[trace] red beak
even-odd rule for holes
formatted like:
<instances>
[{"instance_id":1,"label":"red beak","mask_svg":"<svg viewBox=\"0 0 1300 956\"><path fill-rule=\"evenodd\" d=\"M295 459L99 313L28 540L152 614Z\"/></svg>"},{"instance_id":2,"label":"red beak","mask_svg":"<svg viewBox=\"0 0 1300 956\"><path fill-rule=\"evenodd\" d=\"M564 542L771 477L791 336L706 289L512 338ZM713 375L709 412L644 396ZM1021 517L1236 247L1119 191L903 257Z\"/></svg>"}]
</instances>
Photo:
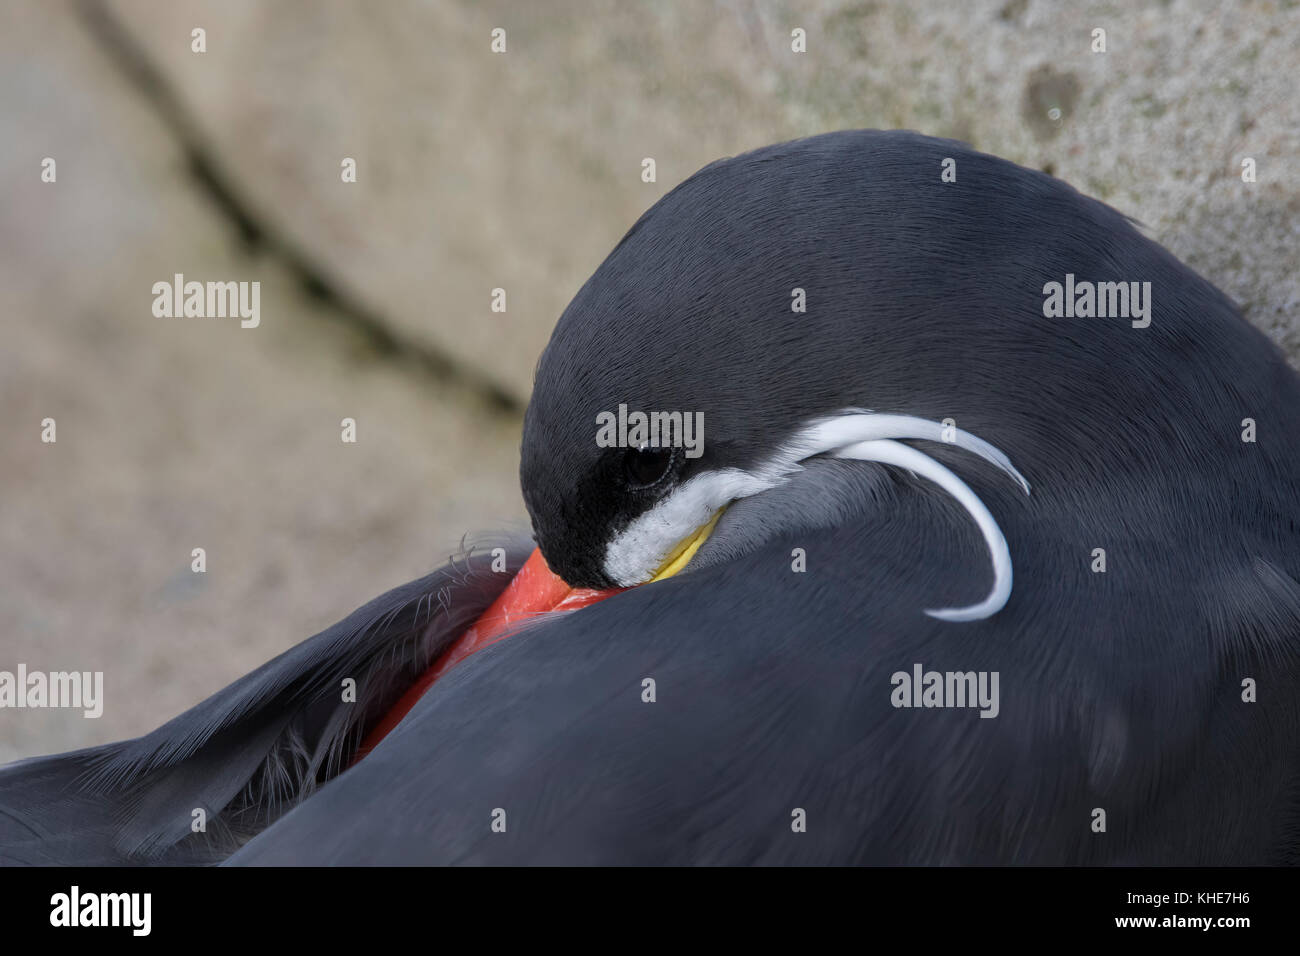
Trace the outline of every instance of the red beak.
<instances>
[{"instance_id":1,"label":"red beak","mask_svg":"<svg viewBox=\"0 0 1300 956\"><path fill-rule=\"evenodd\" d=\"M550 570L539 549L535 549L499 597L483 613L421 676L367 735L352 762L360 761L395 727L435 682L466 657L511 635L519 624L544 613L581 608L598 602L623 590L619 588L603 590L573 589Z\"/></svg>"}]
</instances>

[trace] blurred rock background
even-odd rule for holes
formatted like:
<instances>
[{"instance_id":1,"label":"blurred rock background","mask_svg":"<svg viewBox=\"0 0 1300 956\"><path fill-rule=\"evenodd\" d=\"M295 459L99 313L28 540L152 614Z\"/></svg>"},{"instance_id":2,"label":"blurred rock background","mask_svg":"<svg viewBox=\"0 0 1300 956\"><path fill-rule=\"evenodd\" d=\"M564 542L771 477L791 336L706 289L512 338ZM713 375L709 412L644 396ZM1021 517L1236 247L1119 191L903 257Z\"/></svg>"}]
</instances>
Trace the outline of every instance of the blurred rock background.
<instances>
[{"instance_id":1,"label":"blurred rock background","mask_svg":"<svg viewBox=\"0 0 1300 956\"><path fill-rule=\"evenodd\" d=\"M466 531L527 525L517 487L517 441L534 363L565 303L646 206L706 162L768 143L845 127L906 127L953 138L1054 174L1141 220L1151 234L1232 296L1296 360L1300 355L1300 96L1300 7L1295 0L1052 3L1045 0L809 0L805 2L420 2L4 0L0 5L0 279L5 301L0 359L0 669L104 670L106 707L99 721L68 711L0 711L0 761L141 734L382 591L440 564ZM151 286L179 272L192 279L261 281L261 327L247 331L234 319L155 319ZM358 420L358 444L340 442L342 418ZM207 574L190 572L192 548L207 549ZM39 441L44 417L57 419L57 444ZM641 182L642 158L657 159L657 183ZM493 288L507 289L507 313L490 311ZM1255 158L1258 182L1241 182L1242 158ZM57 182L40 182L43 158L57 160ZM341 182L343 158L357 160L357 183ZM494 27L506 29L506 53L489 50ZM793 29L806 30L807 53L791 51ZM206 30L206 53L191 51L193 29ZM1106 30L1106 53L1092 53L1094 28Z\"/></svg>"}]
</instances>

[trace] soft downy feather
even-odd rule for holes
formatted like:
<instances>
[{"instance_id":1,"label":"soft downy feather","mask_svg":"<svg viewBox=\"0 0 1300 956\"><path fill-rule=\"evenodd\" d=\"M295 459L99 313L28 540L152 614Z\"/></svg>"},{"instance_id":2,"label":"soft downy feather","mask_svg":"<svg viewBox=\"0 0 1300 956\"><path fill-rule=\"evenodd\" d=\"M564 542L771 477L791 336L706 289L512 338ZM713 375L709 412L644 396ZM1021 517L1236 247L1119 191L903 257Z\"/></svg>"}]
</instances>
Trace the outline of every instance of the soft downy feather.
<instances>
[{"instance_id":1,"label":"soft downy feather","mask_svg":"<svg viewBox=\"0 0 1300 956\"><path fill-rule=\"evenodd\" d=\"M27 759L0 769L0 863L99 865L218 862L346 768L366 732L416 679L495 599L527 557L528 542L512 539L465 546L442 568L375 598L338 623L299 644L150 733L134 739L54 756ZM492 547L504 547L506 572L493 572ZM342 680L356 680L356 703L343 703ZM204 832L192 830L198 809L206 818Z\"/></svg>"}]
</instances>

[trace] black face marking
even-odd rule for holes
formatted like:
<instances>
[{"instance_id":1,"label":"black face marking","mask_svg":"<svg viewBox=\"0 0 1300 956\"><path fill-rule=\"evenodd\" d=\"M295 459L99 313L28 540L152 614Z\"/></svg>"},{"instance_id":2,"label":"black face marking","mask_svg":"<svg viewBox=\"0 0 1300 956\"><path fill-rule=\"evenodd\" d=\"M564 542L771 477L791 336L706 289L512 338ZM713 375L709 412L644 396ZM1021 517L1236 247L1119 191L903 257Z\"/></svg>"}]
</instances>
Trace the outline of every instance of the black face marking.
<instances>
[{"instance_id":1,"label":"black face marking","mask_svg":"<svg viewBox=\"0 0 1300 956\"><path fill-rule=\"evenodd\" d=\"M525 503L532 519L534 535L551 569L572 586L600 588L616 586L602 567L608 540L677 486L680 458L667 449L599 448L593 440L594 429L584 424L593 421L595 412L574 414L573 420L584 423L573 429L564 427L566 423L552 420L544 403L532 403L526 415L521 460L521 483Z\"/></svg>"},{"instance_id":2,"label":"black face marking","mask_svg":"<svg viewBox=\"0 0 1300 956\"><path fill-rule=\"evenodd\" d=\"M676 457L675 449L644 446L636 449L626 449L624 456L623 467L628 488L634 490L647 490L665 481L673 468Z\"/></svg>"}]
</instances>

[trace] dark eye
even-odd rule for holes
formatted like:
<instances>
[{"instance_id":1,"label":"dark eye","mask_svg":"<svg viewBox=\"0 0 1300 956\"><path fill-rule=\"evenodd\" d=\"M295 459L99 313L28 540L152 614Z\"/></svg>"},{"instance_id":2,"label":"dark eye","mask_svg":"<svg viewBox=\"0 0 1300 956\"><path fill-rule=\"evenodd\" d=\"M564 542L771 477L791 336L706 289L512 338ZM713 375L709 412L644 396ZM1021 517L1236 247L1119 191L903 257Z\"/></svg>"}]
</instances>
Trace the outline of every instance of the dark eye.
<instances>
[{"instance_id":1,"label":"dark eye","mask_svg":"<svg viewBox=\"0 0 1300 956\"><path fill-rule=\"evenodd\" d=\"M673 463L674 456L672 448L657 448L647 446L637 449L628 449L624 457L624 473L630 487L642 488L656 484L667 475Z\"/></svg>"}]
</instances>

